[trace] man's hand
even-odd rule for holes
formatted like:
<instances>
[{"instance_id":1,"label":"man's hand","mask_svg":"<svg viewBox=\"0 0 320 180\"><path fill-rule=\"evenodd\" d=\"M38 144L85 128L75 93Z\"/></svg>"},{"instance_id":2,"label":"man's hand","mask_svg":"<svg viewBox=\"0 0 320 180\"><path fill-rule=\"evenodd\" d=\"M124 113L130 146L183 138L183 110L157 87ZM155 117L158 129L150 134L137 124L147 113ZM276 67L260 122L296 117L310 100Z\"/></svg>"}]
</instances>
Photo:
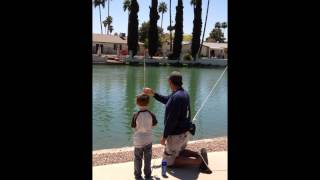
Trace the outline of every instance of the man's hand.
<instances>
[{"instance_id":1,"label":"man's hand","mask_svg":"<svg viewBox=\"0 0 320 180\"><path fill-rule=\"evenodd\" d=\"M160 141L161 146L162 145L166 145L165 141L166 143L166 139L162 137Z\"/></svg>"},{"instance_id":2,"label":"man's hand","mask_svg":"<svg viewBox=\"0 0 320 180\"><path fill-rule=\"evenodd\" d=\"M154 96L154 91L150 88L147 87L143 89L143 92L148 95L150 96Z\"/></svg>"}]
</instances>

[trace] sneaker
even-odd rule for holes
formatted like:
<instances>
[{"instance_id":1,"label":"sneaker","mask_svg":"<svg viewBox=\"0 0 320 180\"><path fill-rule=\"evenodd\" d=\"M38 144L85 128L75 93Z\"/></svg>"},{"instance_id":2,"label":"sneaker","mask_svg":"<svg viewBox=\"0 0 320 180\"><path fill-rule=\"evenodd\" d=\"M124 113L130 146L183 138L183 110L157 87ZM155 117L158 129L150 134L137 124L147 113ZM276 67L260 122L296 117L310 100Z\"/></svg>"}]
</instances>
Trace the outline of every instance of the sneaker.
<instances>
[{"instance_id":1,"label":"sneaker","mask_svg":"<svg viewBox=\"0 0 320 180\"><path fill-rule=\"evenodd\" d=\"M135 180L142 180L144 179L140 176L141 177L135 177Z\"/></svg>"},{"instance_id":2,"label":"sneaker","mask_svg":"<svg viewBox=\"0 0 320 180\"><path fill-rule=\"evenodd\" d=\"M199 168L200 168L200 170L202 173L211 174L212 172L208 166L206 165L208 165L208 161L207 152L205 148L203 148L200 150L200 154L199 155L201 156L202 160L202 162Z\"/></svg>"},{"instance_id":3,"label":"sneaker","mask_svg":"<svg viewBox=\"0 0 320 180\"><path fill-rule=\"evenodd\" d=\"M203 173L208 174L212 174L212 170L211 172L210 168L202 169L200 167L200 172Z\"/></svg>"}]
</instances>

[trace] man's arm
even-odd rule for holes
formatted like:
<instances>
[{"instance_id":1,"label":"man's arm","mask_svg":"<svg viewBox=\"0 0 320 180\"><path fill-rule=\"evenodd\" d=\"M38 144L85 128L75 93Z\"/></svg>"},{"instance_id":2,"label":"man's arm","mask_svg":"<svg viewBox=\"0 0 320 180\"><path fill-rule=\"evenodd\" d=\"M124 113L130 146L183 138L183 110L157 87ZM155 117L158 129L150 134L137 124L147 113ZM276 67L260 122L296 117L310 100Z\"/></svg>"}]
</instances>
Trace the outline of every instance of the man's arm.
<instances>
[{"instance_id":1,"label":"man's arm","mask_svg":"<svg viewBox=\"0 0 320 180\"><path fill-rule=\"evenodd\" d=\"M157 93L156 94L155 92L153 97L158 101L164 104L166 104L169 99L171 95L167 96L164 96Z\"/></svg>"},{"instance_id":2,"label":"man's arm","mask_svg":"<svg viewBox=\"0 0 320 180\"><path fill-rule=\"evenodd\" d=\"M169 99L171 95L167 96L164 96L154 92L151 88L144 88L143 91L144 93L150 96L152 96L158 101L164 104L166 104Z\"/></svg>"}]
</instances>

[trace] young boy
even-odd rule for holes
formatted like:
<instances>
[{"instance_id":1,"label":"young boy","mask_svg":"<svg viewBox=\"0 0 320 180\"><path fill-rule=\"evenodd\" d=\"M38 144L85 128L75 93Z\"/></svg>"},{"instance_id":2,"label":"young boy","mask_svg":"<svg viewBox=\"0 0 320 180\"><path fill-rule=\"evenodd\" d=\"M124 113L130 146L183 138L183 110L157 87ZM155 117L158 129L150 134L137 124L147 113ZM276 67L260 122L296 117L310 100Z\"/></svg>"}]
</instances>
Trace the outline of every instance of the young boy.
<instances>
[{"instance_id":1,"label":"young boy","mask_svg":"<svg viewBox=\"0 0 320 180\"><path fill-rule=\"evenodd\" d=\"M135 178L139 180L142 179L141 173L142 163L142 159L144 156L144 169L145 179L151 179L151 169L152 147L152 129L157 123L156 117L153 113L148 110L149 96L144 94L141 94L136 97L136 103L140 111L134 113L132 120L131 127L134 128L134 135L133 139L134 149L134 172Z\"/></svg>"}]
</instances>

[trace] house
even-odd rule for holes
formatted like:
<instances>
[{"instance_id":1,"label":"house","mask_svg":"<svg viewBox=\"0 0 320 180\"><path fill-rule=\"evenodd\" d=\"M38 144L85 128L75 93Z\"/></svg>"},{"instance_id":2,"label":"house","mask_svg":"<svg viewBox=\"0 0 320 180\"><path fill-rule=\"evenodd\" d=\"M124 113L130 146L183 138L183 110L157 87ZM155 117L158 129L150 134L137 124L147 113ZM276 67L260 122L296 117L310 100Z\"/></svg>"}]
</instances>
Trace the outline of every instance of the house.
<instances>
[{"instance_id":1,"label":"house","mask_svg":"<svg viewBox=\"0 0 320 180\"><path fill-rule=\"evenodd\" d=\"M166 41L162 43L162 47L161 47L163 55L167 56L168 55L170 54L170 41ZM182 45L181 54L191 53L190 52L190 44L189 46L190 42L188 41L182 41Z\"/></svg>"},{"instance_id":2,"label":"house","mask_svg":"<svg viewBox=\"0 0 320 180\"><path fill-rule=\"evenodd\" d=\"M121 55L126 55L128 54L127 37L124 36L120 34L119 36L110 35L100 34L92 34L92 53L95 54L101 55L102 54L114 54L118 55L123 54ZM144 50L143 43L140 43L139 41L139 50L137 54L139 55L143 55L144 54Z\"/></svg>"},{"instance_id":3,"label":"house","mask_svg":"<svg viewBox=\"0 0 320 180\"><path fill-rule=\"evenodd\" d=\"M203 42L203 45L201 50L201 54L199 54L203 57L214 58L220 58L227 59L227 43L219 43L207 42ZM187 43L183 43L182 50L182 57L184 54L191 53L191 42Z\"/></svg>"},{"instance_id":4,"label":"house","mask_svg":"<svg viewBox=\"0 0 320 180\"><path fill-rule=\"evenodd\" d=\"M201 55L210 58L215 57L220 58L227 59L228 53L227 55L228 44L226 43L221 43L207 42L203 42L203 46L201 51Z\"/></svg>"},{"instance_id":5,"label":"house","mask_svg":"<svg viewBox=\"0 0 320 180\"><path fill-rule=\"evenodd\" d=\"M227 59L227 52L228 44L226 43L205 42L204 42L201 50L201 56L203 57L214 58L222 58ZM191 54L191 42L187 41L183 41L182 43L181 56L182 57L186 54ZM165 55L169 54L170 44L168 41L162 44L162 50Z\"/></svg>"}]
</instances>

